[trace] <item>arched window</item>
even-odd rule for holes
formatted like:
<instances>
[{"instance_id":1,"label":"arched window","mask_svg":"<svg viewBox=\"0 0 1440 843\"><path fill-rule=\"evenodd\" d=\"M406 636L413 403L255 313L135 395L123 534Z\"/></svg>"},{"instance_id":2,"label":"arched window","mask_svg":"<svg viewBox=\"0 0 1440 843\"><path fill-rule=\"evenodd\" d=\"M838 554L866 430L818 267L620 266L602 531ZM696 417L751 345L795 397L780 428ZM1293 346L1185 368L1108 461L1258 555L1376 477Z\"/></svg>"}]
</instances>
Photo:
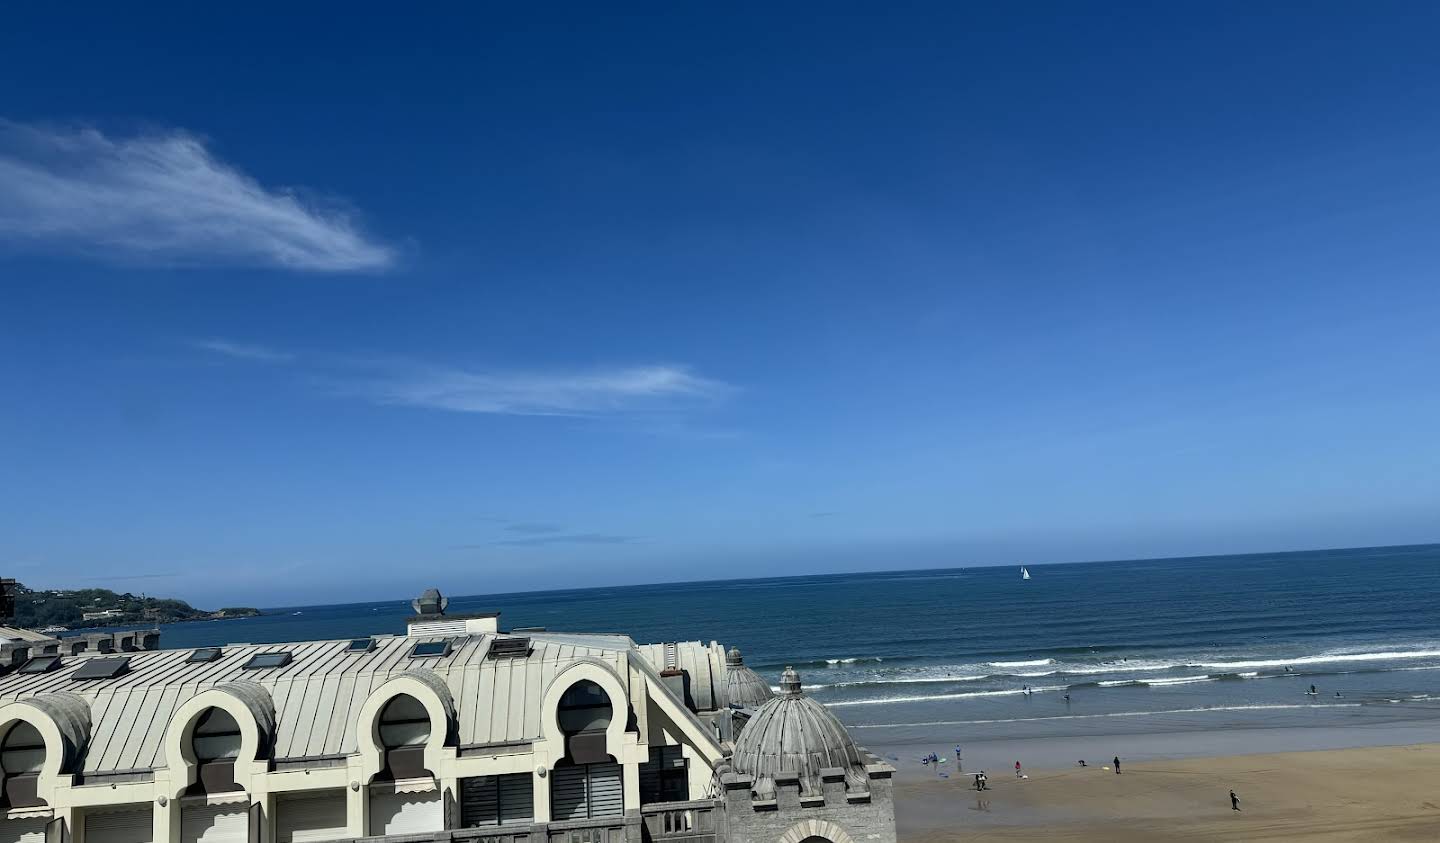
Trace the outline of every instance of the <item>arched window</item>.
<instances>
[{"instance_id":1,"label":"arched window","mask_svg":"<svg viewBox=\"0 0 1440 843\"><path fill-rule=\"evenodd\" d=\"M195 783L191 787L191 793L201 794L231 792L241 789L234 779L234 765L240 754L242 736L238 723L230 713L218 707L212 707L204 711L196 721L192 732L190 746L197 766Z\"/></svg>"},{"instance_id":2,"label":"arched window","mask_svg":"<svg viewBox=\"0 0 1440 843\"><path fill-rule=\"evenodd\" d=\"M192 739L192 750L198 763L204 763L225 760L234 760L240 755L241 735L239 725L227 711L219 708L210 708L203 713L196 724Z\"/></svg>"},{"instance_id":3,"label":"arched window","mask_svg":"<svg viewBox=\"0 0 1440 843\"><path fill-rule=\"evenodd\" d=\"M384 707L380 716L380 735L381 743L387 750L410 746L423 746L429 739L431 728L430 716L425 707L414 697L402 694L391 699Z\"/></svg>"},{"instance_id":4,"label":"arched window","mask_svg":"<svg viewBox=\"0 0 1440 843\"><path fill-rule=\"evenodd\" d=\"M9 729L0 745L0 766L6 775L39 774L45 759L45 744L37 728L28 722L19 721Z\"/></svg>"},{"instance_id":5,"label":"arched window","mask_svg":"<svg viewBox=\"0 0 1440 843\"><path fill-rule=\"evenodd\" d=\"M593 681L583 680L571 686L562 696L558 704L557 717L561 731L568 736L584 732L603 732L609 726L612 716L611 702L605 691Z\"/></svg>"},{"instance_id":6,"label":"arched window","mask_svg":"<svg viewBox=\"0 0 1440 843\"><path fill-rule=\"evenodd\" d=\"M431 735L432 725L429 713L423 704L413 696L403 694L390 699L381 710L379 721L379 734L380 742L385 751L385 772L389 778L397 780L431 775L424 765L424 748Z\"/></svg>"},{"instance_id":7,"label":"arched window","mask_svg":"<svg viewBox=\"0 0 1440 843\"><path fill-rule=\"evenodd\" d=\"M38 793L38 776L46 759L46 751L43 738L36 727L26 721L19 721L10 727L0 741L0 771L4 777L3 800L5 807L15 808L36 806L46 804Z\"/></svg>"}]
</instances>

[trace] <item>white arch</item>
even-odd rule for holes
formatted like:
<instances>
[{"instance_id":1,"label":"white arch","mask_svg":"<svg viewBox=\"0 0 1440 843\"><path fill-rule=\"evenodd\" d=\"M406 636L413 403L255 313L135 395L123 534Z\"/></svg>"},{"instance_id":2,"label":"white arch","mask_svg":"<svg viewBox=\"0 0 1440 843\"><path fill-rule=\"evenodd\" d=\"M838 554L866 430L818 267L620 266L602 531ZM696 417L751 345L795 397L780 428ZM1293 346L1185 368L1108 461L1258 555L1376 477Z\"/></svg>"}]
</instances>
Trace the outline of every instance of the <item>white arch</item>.
<instances>
[{"instance_id":1,"label":"white arch","mask_svg":"<svg viewBox=\"0 0 1440 843\"><path fill-rule=\"evenodd\" d=\"M414 674L401 674L391 678L370 694L363 705L355 725L357 750L361 758L361 781L369 783L384 769L385 749L379 734L380 716L386 703L398 696L407 695L419 701L426 710L431 722L430 733L424 747L424 766L436 776L442 769L442 754L449 731L452 705L443 699L435 686Z\"/></svg>"},{"instance_id":2,"label":"white arch","mask_svg":"<svg viewBox=\"0 0 1440 843\"><path fill-rule=\"evenodd\" d=\"M24 721L34 727L42 737L45 748L45 758L38 776L37 792L43 799L62 783L62 765L66 755L64 738L58 726L48 712L26 701L13 701L0 706L0 735L6 735L12 726ZM76 747L77 752L82 748Z\"/></svg>"},{"instance_id":3,"label":"white arch","mask_svg":"<svg viewBox=\"0 0 1440 843\"><path fill-rule=\"evenodd\" d=\"M237 785L246 792L252 792L252 780L255 763L259 758L262 736L254 712L238 697L220 688L210 688L191 698L177 708L164 737L164 756L171 773L169 798L179 798L197 780L197 761L193 753L192 738L200 717L211 708L221 709L232 717L240 728L241 746L234 764L234 777Z\"/></svg>"},{"instance_id":4,"label":"white arch","mask_svg":"<svg viewBox=\"0 0 1440 843\"><path fill-rule=\"evenodd\" d=\"M808 838L817 837L828 840L832 843L854 843L853 838L840 826L830 821L819 819L809 819L797 823L785 831L779 839L777 843L800 843Z\"/></svg>"},{"instance_id":5,"label":"white arch","mask_svg":"<svg viewBox=\"0 0 1440 843\"><path fill-rule=\"evenodd\" d=\"M621 749L629 718L629 698L624 684L611 666L597 659L586 658L571 663L550 682L542 698L542 733L544 740L560 750L552 753L547 765L553 769L563 753L565 737L559 725L558 710L560 699L569 688L578 682L589 680L599 686L609 697L612 711L610 722L606 729L607 752L622 762Z\"/></svg>"}]
</instances>

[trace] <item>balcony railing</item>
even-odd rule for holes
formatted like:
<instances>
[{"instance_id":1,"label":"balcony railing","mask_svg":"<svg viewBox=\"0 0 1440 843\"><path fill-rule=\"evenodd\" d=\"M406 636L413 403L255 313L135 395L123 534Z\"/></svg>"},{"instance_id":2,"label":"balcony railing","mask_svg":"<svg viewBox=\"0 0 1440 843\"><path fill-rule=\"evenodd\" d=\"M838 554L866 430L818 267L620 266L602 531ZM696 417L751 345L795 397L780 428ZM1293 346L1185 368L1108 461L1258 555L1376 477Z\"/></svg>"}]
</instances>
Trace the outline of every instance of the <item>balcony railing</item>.
<instances>
[{"instance_id":1,"label":"balcony railing","mask_svg":"<svg viewBox=\"0 0 1440 843\"><path fill-rule=\"evenodd\" d=\"M656 803L644 806L638 814L590 819L475 827L420 834L365 838L347 843L508 843L717 843L717 809L713 799L683 802Z\"/></svg>"},{"instance_id":2,"label":"balcony railing","mask_svg":"<svg viewBox=\"0 0 1440 843\"><path fill-rule=\"evenodd\" d=\"M645 841L665 841L669 843L714 843L717 833L716 826L717 822L715 802L710 799L684 802L655 803L643 806L641 811Z\"/></svg>"}]
</instances>

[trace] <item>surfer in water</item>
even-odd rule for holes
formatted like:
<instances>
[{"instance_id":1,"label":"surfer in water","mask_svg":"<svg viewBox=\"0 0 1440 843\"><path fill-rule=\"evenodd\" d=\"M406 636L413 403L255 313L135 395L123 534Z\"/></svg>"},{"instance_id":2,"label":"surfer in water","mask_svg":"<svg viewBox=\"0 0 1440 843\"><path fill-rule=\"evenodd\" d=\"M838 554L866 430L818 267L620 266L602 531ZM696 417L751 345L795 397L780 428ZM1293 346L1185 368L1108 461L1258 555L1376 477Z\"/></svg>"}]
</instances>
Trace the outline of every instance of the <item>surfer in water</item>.
<instances>
[{"instance_id":1,"label":"surfer in water","mask_svg":"<svg viewBox=\"0 0 1440 843\"><path fill-rule=\"evenodd\" d=\"M1314 684L1310 684L1309 695L1317 695L1318 693L1316 686Z\"/></svg>"}]
</instances>

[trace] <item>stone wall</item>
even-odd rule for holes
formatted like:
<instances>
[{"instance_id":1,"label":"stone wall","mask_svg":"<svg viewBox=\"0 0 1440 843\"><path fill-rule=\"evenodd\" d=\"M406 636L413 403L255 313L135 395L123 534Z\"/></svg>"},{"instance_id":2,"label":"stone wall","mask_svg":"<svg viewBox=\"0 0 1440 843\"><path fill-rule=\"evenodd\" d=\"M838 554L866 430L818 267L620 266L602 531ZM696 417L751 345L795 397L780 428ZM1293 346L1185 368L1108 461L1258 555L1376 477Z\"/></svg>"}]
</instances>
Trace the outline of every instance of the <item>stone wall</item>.
<instances>
[{"instance_id":1,"label":"stone wall","mask_svg":"<svg viewBox=\"0 0 1440 843\"><path fill-rule=\"evenodd\" d=\"M728 772L722 776L725 806L724 827L726 843L797 843L809 837L821 837L836 843L895 843L896 837L891 774L894 770L887 765L879 764L867 767L868 790L847 790L844 769L833 768L822 771L823 794L802 795L799 776L783 774L776 777L776 799L756 800L752 793L753 779Z\"/></svg>"}]
</instances>

